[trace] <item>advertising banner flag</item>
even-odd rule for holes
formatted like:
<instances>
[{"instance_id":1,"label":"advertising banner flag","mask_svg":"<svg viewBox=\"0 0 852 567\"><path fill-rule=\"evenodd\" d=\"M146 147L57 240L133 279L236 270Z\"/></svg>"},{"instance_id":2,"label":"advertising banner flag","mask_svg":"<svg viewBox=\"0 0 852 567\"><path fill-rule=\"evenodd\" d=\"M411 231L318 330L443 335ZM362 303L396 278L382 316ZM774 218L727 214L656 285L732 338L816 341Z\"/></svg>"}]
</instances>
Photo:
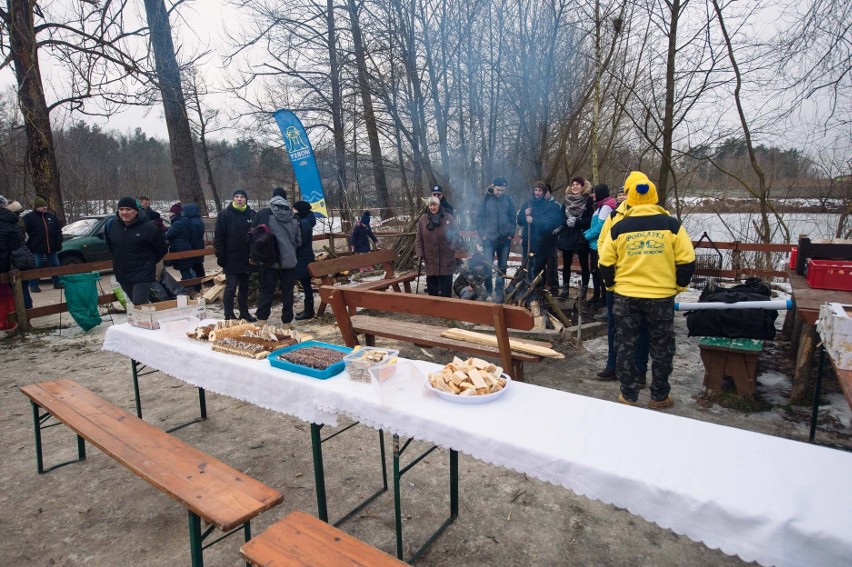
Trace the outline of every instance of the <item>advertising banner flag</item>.
<instances>
[{"instance_id":1,"label":"advertising banner flag","mask_svg":"<svg viewBox=\"0 0 852 567\"><path fill-rule=\"evenodd\" d=\"M280 109L275 112L273 116L281 132L301 191L302 199L310 204L316 217L321 218L328 218L328 213L324 193L313 150L301 121L290 110Z\"/></svg>"}]
</instances>

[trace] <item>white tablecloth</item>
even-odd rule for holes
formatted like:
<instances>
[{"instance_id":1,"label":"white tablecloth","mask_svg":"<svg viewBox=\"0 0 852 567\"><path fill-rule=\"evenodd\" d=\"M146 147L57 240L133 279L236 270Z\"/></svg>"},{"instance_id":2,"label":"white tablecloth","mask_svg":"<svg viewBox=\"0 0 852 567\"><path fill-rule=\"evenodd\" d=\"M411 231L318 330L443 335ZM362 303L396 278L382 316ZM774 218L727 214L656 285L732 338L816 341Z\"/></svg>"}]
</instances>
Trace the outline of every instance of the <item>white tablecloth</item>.
<instances>
[{"instance_id":1,"label":"white tablecloth","mask_svg":"<svg viewBox=\"0 0 852 567\"><path fill-rule=\"evenodd\" d=\"M416 373L402 360L399 374L385 383L380 396L372 385L351 382L345 374L326 380L316 380L273 368L265 361L253 361L210 351L208 346L166 333L120 325L109 328L103 348L126 355L191 384L315 423L335 424L340 413L376 428L434 443L569 489L584 496L621 507L645 519L724 552L766 565L849 565L852 558L852 454L844 452L515 382L498 401L481 405L457 405L439 399L423 387L424 374L440 366L415 360Z\"/></svg>"}]
</instances>

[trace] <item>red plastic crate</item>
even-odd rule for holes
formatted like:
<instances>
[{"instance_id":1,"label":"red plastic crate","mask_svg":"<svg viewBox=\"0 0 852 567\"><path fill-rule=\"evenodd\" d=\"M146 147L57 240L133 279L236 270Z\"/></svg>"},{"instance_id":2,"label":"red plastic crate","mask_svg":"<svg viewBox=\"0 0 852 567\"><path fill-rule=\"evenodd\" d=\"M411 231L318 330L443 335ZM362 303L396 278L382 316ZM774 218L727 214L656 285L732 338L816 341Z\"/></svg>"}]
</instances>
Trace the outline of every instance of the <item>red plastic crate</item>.
<instances>
[{"instance_id":1,"label":"red plastic crate","mask_svg":"<svg viewBox=\"0 0 852 567\"><path fill-rule=\"evenodd\" d=\"M815 260L811 259L808 260L806 281L811 288L836 290L847 291L852 291L852 261Z\"/></svg>"}]
</instances>

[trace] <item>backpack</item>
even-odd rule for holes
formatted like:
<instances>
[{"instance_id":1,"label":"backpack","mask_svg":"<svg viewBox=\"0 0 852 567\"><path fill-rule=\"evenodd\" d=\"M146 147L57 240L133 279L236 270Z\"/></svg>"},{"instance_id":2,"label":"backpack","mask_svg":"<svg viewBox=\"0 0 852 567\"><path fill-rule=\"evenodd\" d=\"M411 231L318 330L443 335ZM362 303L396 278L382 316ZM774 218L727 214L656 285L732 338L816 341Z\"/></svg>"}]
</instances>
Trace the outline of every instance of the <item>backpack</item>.
<instances>
[{"instance_id":1,"label":"backpack","mask_svg":"<svg viewBox=\"0 0 852 567\"><path fill-rule=\"evenodd\" d=\"M731 338L742 338L772 340L776 333L775 324L778 314L778 310L754 309L699 309L686 314L688 332L688 336L713 336ZM710 283L703 289L698 302L711 302L734 303L745 301L769 301L771 297L771 289L768 283L756 278L749 278L742 284L727 288Z\"/></svg>"},{"instance_id":2,"label":"backpack","mask_svg":"<svg viewBox=\"0 0 852 567\"><path fill-rule=\"evenodd\" d=\"M278 252L277 239L266 224L261 224L249 230L247 234L247 238L249 249L249 260L251 264L262 266L269 266L278 262Z\"/></svg>"}]
</instances>

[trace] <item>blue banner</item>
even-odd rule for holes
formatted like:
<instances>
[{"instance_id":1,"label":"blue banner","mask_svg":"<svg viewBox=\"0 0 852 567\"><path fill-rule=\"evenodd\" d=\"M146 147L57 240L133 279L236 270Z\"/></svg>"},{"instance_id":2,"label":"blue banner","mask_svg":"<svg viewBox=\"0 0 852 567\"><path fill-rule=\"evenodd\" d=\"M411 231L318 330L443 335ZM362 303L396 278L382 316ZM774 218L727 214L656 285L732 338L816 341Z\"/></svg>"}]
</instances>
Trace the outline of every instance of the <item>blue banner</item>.
<instances>
[{"instance_id":1,"label":"blue banner","mask_svg":"<svg viewBox=\"0 0 852 567\"><path fill-rule=\"evenodd\" d=\"M310 203L315 216L319 218L328 218L328 213L324 193L313 150L301 121L290 110L280 109L275 112L273 116L282 134L295 174L303 200Z\"/></svg>"}]
</instances>

